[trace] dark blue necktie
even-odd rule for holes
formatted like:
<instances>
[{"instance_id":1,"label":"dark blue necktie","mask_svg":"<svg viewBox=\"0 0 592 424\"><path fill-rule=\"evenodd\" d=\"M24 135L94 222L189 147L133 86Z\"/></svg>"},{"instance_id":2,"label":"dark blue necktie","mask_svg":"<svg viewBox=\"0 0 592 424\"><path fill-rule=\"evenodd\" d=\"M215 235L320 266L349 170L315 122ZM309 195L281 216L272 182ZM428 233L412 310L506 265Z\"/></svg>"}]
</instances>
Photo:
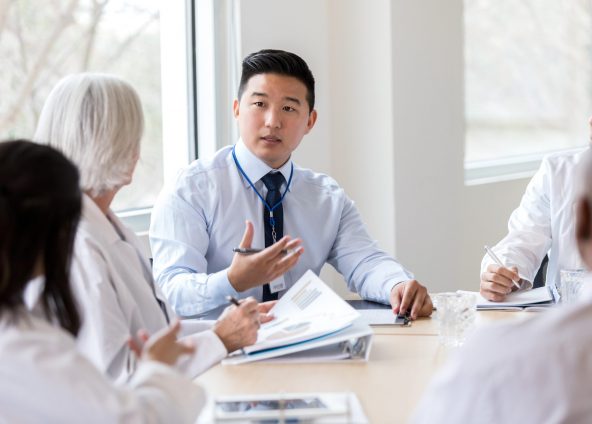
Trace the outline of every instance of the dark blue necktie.
<instances>
[{"instance_id":1,"label":"dark blue necktie","mask_svg":"<svg viewBox=\"0 0 592 424\"><path fill-rule=\"evenodd\" d=\"M272 173L270 172L261 179L266 187L268 191L265 199L267 203L273 210L274 227L271 226L270 214L269 210L264 205L263 210L265 234L265 247L271 246L274 242L273 232L275 229L275 241L280 240L283 236L283 209L282 204L276 205L281 200L281 187L285 180L281 172ZM271 293L269 284L263 285L263 301L275 300L278 299L278 293Z\"/></svg>"}]
</instances>

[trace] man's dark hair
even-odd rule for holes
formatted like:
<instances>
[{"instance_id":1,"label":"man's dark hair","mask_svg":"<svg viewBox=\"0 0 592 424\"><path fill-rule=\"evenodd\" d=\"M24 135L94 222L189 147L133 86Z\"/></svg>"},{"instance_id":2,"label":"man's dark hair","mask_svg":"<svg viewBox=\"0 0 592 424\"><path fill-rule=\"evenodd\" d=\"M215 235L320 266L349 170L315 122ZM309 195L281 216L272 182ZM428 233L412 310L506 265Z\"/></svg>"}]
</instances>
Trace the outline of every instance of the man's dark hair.
<instances>
[{"instance_id":1,"label":"man's dark hair","mask_svg":"<svg viewBox=\"0 0 592 424\"><path fill-rule=\"evenodd\" d=\"M81 322L69 281L69 269L75 234L81 211L81 194L79 186L79 175L75 166L62 154L49 146L41 145L25 140L0 142L0 315L9 313L17 320L19 311L23 306L23 294L39 263L43 266L42 274L45 278L45 284L39 301L48 320L56 320L64 329L74 335L78 332Z\"/></svg>"},{"instance_id":2,"label":"man's dark hair","mask_svg":"<svg viewBox=\"0 0 592 424\"><path fill-rule=\"evenodd\" d=\"M315 81L311 71L305 61L300 57L293 53L280 50L265 49L248 55L242 62L242 73L238 91L238 99L240 100L247 84L251 77L260 74L275 74L293 77L299 80L306 86L307 90L306 99L309 105L309 111L314 110L315 96Z\"/></svg>"}]
</instances>

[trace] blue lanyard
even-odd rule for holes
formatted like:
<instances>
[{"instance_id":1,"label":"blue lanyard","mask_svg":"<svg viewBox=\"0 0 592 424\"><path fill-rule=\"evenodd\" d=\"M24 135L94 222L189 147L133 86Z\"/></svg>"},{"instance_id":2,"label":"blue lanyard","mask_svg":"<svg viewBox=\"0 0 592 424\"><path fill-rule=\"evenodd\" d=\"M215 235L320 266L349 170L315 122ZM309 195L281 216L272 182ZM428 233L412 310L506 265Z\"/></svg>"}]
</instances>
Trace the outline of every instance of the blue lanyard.
<instances>
[{"instance_id":1,"label":"blue lanyard","mask_svg":"<svg viewBox=\"0 0 592 424\"><path fill-rule=\"evenodd\" d=\"M251 187L260 199L270 214L270 223L272 227L275 227L275 220L273 215L273 211L281 204L289 189L293 176L294 166L291 162L291 170L286 189L276 204L272 206L267 203L266 201L258 191L250 179L244 171L240 165L235 153L235 146L233 146L232 153L233 158L238 170L241 174L247 181Z\"/></svg>"}]
</instances>

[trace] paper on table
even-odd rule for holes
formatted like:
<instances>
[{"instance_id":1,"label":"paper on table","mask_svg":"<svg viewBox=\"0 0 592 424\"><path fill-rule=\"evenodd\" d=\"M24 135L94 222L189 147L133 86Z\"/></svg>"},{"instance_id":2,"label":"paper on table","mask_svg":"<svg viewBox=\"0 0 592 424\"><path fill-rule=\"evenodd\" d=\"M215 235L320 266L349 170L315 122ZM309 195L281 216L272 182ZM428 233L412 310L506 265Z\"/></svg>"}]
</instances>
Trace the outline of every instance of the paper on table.
<instances>
[{"instance_id":1,"label":"paper on table","mask_svg":"<svg viewBox=\"0 0 592 424\"><path fill-rule=\"evenodd\" d=\"M261 326L256 344L245 348L245 352L249 353L308 340L340 330L351 324L360 314L342 299L318 277L309 269L280 299L270 312L275 316L274 320Z\"/></svg>"},{"instance_id":2,"label":"paper on table","mask_svg":"<svg viewBox=\"0 0 592 424\"><path fill-rule=\"evenodd\" d=\"M495 302L485 299L479 292L461 291L458 292L473 293L477 296L477 309L501 309L515 307L527 307L531 305L534 306L553 302L553 297L548 287L544 286L535 289L515 292L508 294L505 300L500 302Z\"/></svg>"},{"instance_id":3,"label":"paper on table","mask_svg":"<svg viewBox=\"0 0 592 424\"><path fill-rule=\"evenodd\" d=\"M369 325L396 325L396 316L393 312L391 308L386 309L360 309L357 311L361 313L360 321L361 321Z\"/></svg>"}]
</instances>

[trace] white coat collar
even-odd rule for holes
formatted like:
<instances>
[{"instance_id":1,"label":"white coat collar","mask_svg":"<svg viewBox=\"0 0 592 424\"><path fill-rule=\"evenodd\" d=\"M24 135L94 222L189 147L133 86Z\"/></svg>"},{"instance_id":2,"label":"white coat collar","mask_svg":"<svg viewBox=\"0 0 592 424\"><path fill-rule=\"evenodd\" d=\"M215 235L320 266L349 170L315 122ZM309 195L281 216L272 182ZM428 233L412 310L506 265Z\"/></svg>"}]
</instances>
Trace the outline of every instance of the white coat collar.
<instances>
[{"instance_id":1,"label":"white coat collar","mask_svg":"<svg viewBox=\"0 0 592 424\"><path fill-rule=\"evenodd\" d=\"M106 216L94 201L87 195L83 194L82 218L92 224L84 228L91 232L92 232L94 237L101 238L111 245L121 240L120 236L114 227L114 224L118 229L127 239L127 231L117 217L110 209ZM84 226L84 222L81 222L81 226Z\"/></svg>"}]
</instances>

